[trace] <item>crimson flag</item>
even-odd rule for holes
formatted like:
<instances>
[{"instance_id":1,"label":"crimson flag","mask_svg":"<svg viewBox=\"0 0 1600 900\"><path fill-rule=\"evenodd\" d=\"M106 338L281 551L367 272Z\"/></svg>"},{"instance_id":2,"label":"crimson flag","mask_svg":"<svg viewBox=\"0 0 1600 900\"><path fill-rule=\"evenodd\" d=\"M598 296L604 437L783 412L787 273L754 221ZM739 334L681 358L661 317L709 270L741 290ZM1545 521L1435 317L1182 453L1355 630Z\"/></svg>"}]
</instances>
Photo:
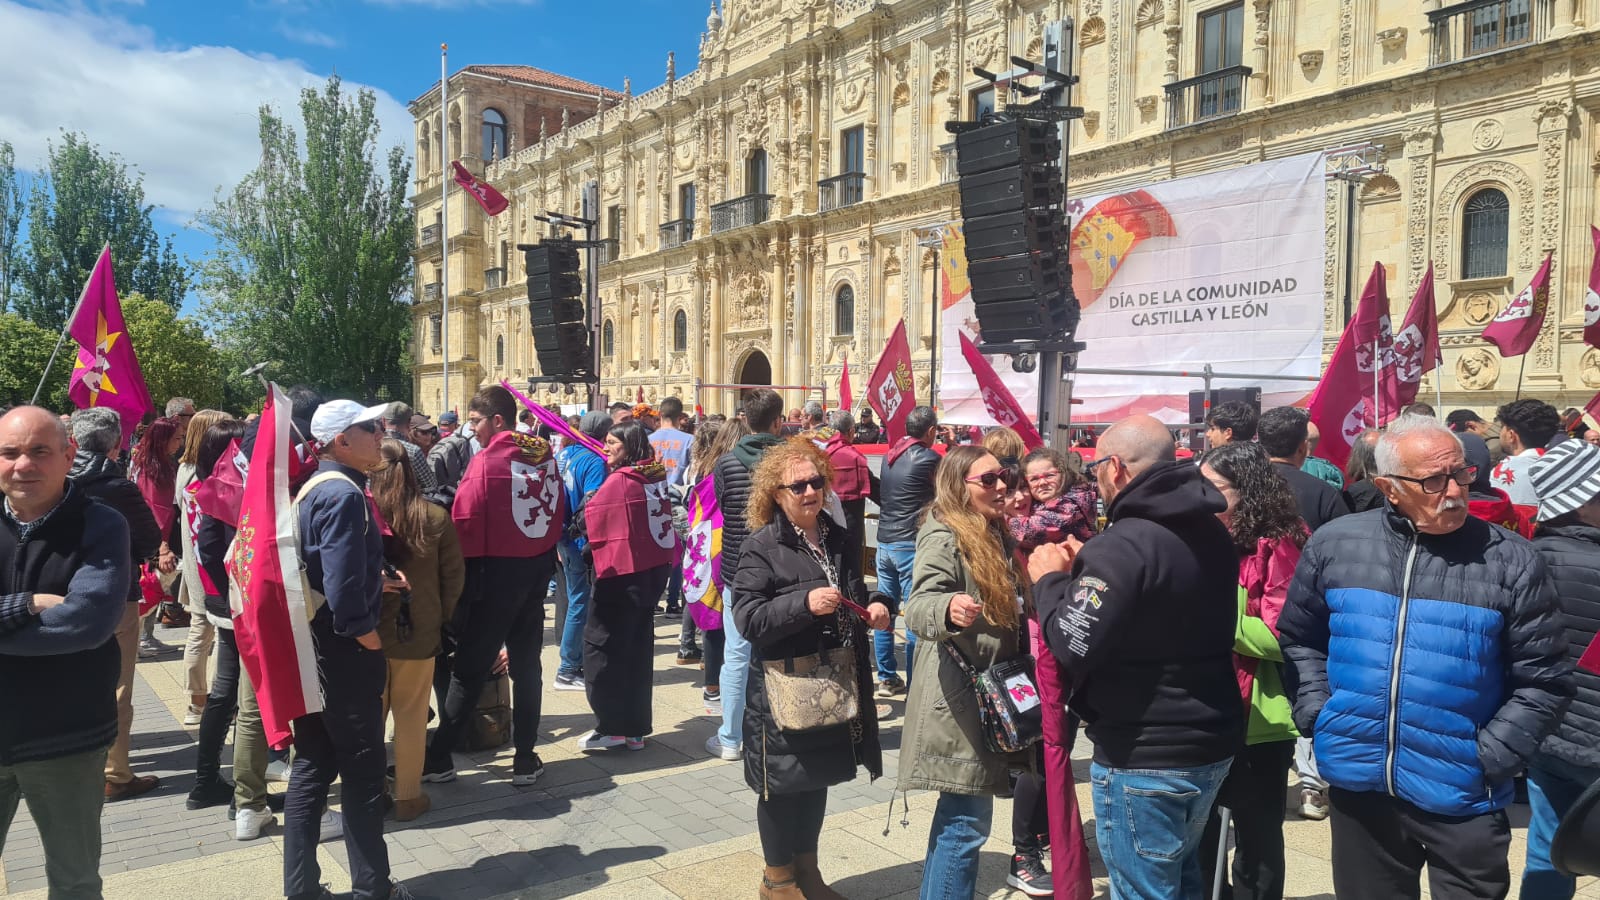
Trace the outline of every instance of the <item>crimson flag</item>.
<instances>
[{"instance_id":1,"label":"crimson flag","mask_svg":"<svg viewBox=\"0 0 1600 900\"><path fill-rule=\"evenodd\" d=\"M906 334L905 324L902 320L891 335L867 385L868 403L878 414L882 422L888 444L893 445L905 434L905 419L916 404L912 371L912 359Z\"/></svg>"},{"instance_id":2,"label":"crimson flag","mask_svg":"<svg viewBox=\"0 0 1600 900\"><path fill-rule=\"evenodd\" d=\"M1423 375L1439 366L1441 357L1434 287L1434 271L1431 263L1414 297L1400 331L1393 336L1393 355L1385 360L1382 374L1383 398L1381 410L1386 419L1392 419L1404 408L1415 401Z\"/></svg>"},{"instance_id":3,"label":"crimson flag","mask_svg":"<svg viewBox=\"0 0 1600 900\"><path fill-rule=\"evenodd\" d=\"M844 359L843 371L838 387L840 408L848 412L854 409L853 396L853 390L851 385L848 359L847 354Z\"/></svg>"},{"instance_id":4,"label":"crimson flag","mask_svg":"<svg viewBox=\"0 0 1600 900\"><path fill-rule=\"evenodd\" d=\"M296 507L291 503L289 489L292 467L290 403L280 388L271 383L245 483L237 536L229 554L228 570L238 589L233 622L240 657L255 688L268 743L275 748L286 747L292 738L290 723L296 718L323 710L323 700L310 629L307 601L296 539Z\"/></svg>"},{"instance_id":5,"label":"crimson flag","mask_svg":"<svg viewBox=\"0 0 1600 900\"><path fill-rule=\"evenodd\" d=\"M1591 225L1591 235L1595 250L1587 286L1584 308L1584 318L1585 326L1583 334L1585 343L1595 347L1600 347L1600 229Z\"/></svg>"},{"instance_id":6,"label":"crimson flag","mask_svg":"<svg viewBox=\"0 0 1600 900\"><path fill-rule=\"evenodd\" d=\"M115 285L112 260L108 244L99 256L68 327L68 332L78 345L76 364L70 379L69 397L79 408L106 407L117 411L121 417L125 444L129 441L143 416L154 408L125 323Z\"/></svg>"},{"instance_id":7,"label":"crimson flag","mask_svg":"<svg viewBox=\"0 0 1600 900\"><path fill-rule=\"evenodd\" d=\"M976 377L985 408L998 424L1012 428L1019 434L1030 451L1044 445L1044 441L1025 411L986 358L963 331L960 335L962 354Z\"/></svg>"},{"instance_id":8,"label":"crimson flag","mask_svg":"<svg viewBox=\"0 0 1600 900\"><path fill-rule=\"evenodd\" d=\"M1356 438L1367 428L1376 424L1377 400L1373 374L1383 356L1383 342L1389 331L1389 316L1384 267L1376 262L1354 316L1344 331L1322 378L1311 395L1308 406L1311 420L1317 425L1322 437L1318 447L1323 458L1343 468Z\"/></svg>"},{"instance_id":9,"label":"crimson flag","mask_svg":"<svg viewBox=\"0 0 1600 900\"><path fill-rule=\"evenodd\" d=\"M1547 254L1546 258L1529 283L1485 329L1482 334L1483 339L1496 345L1502 357L1506 358L1524 355L1531 349L1544 322L1549 300L1549 276L1554 252Z\"/></svg>"},{"instance_id":10,"label":"crimson flag","mask_svg":"<svg viewBox=\"0 0 1600 900\"><path fill-rule=\"evenodd\" d=\"M509 206L507 199L491 185L475 176L458 161L452 161L455 182L476 199L478 203L490 217L497 216Z\"/></svg>"}]
</instances>

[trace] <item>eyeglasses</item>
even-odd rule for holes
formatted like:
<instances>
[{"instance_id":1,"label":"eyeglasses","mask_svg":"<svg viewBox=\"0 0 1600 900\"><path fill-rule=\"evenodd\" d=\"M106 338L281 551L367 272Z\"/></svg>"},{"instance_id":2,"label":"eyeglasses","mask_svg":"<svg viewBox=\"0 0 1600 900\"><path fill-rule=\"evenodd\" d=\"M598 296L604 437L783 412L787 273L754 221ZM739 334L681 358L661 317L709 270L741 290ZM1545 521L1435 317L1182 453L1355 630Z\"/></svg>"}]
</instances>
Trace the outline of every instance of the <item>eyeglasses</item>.
<instances>
[{"instance_id":1,"label":"eyeglasses","mask_svg":"<svg viewBox=\"0 0 1600 900\"><path fill-rule=\"evenodd\" d=\"M1050 470L1050 471L1028 476L1027 481L1031 484L1038 484L1058 479L1062 476L1058 470Z\"/></svg>"},{"instance_id":2,"label":"eyeglasses","mask_svg":"<svg viewBox=\"0 0 1600 900\"><path fill-rule=\"evenodd\" d=\"M1476 480L1477 466L1467 466L1448 473L1440 473L1422 478L1418 478L1394 474L1383 476L1396 480L1417 484L1425 494L1439 494L1445 491L1452 480L1459 486L1469 486Z\"/></svg>"},{"instance_id":3,"label":"eyeglasses","mask_svg":"<svg viewBox=\"0 0 1600 900\"><path fill-rule=\"evenodd\" d=\"M802 496L810 489L820 493L827 485L827 479L820 474L812 478L781 485L796 496Z\"/></svg>"},{"instance_id":4,"label":"eyeglasses","mask_svg":"<svg viewBox=\"0 0 1600 900\"><path fill-rule=\"evenodd\" d=\"M368 433L377 433L379 429L378 423L371 421L352 424L349 428L358 429Z\"/></svg>"},{"instance_id":5,"label":"eyeglasses","mask_svg":"<svg viewBox=\"0 0 1600 900\"><path fill-rule=\"evenodd\" d=\"M1106 455L1098 458L1084 466L1084 470L1086 474L1092 474L1099 466L1112 460L1121 460L1115 455Z\"/></svg>"},{"instance_id":6,"label":"eyeglasses","mask_svg":"<svg viewBox=\"0 0 1600 900\"><path fill-rule=\"evenodd\" d=\"M997 483L1002 484L1009 489L1017 487L1018 475L1013 469L1001 468L963 479L968 483L978 483L987 489L993 489Z\"/></svg>"}]
</instances>

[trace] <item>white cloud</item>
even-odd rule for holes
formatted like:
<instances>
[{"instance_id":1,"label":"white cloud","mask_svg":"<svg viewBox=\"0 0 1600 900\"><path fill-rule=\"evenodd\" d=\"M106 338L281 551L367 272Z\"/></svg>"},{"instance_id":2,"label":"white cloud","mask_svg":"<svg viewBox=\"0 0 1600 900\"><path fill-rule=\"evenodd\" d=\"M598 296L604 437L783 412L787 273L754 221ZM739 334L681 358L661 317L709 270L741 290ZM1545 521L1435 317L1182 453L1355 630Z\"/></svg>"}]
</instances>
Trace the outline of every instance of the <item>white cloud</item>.
<instances>
[{"instance_id":1,"label":"white cloud","mask_svg":"<svg viewBox=\"0 0 1600 900\"><path fill-rule=\"evenodd\" d=\"M329 34L312 28L297 26L284 22L279 24L277 30L280 35L293 42L309 46L325 48L338 48L342 42L337 38Z\"/></svg>"},{"instance_id":2,"label":"white cloud","mask_svg":"<svg viewBox=\"0 0 1600 900\"><path fill-rule=\"evenodd\" d=\"M298 101L301 88L324 84L325 76L308 70L302 62L214 46L169 47L159 43L149 30L83 10L47 11L0 0L0 83L5 85L6 102L0 105L0 136L15 145L18 167L37 168L61 130L76 131L144 173L147 200L167 209L164 217L184 221L211 203L217 188L230 188L259 161L258 110L263 103L273 105L299 128ZM377 90L380 151L397 144L412 152L414 124L403 103Z\"/></svg>"}]
</instances>

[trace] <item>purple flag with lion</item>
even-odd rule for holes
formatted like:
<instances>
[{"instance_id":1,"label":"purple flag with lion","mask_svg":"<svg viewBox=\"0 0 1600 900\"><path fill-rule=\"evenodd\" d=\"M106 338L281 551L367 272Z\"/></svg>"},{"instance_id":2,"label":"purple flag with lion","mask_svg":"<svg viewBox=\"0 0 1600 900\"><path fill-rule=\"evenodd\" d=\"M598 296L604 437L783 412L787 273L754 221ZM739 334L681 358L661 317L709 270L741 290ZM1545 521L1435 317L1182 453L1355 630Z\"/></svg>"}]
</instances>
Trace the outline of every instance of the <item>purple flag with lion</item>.
<instances>
[{"instance_id":1,"label":"purple flag with lion","mask_svg":"<svg viewBox=\"0 0 1600 900\"><path fill-rule=\"evenodd\" d=\"M703 631L721 629L722 623L724 577L721 569L722 537L724 520L715 495L715 478L707 476L700 479L690 491L687 509L688 532L683 551L683 598L697 626Z\"/></svg>"}]
</instances>

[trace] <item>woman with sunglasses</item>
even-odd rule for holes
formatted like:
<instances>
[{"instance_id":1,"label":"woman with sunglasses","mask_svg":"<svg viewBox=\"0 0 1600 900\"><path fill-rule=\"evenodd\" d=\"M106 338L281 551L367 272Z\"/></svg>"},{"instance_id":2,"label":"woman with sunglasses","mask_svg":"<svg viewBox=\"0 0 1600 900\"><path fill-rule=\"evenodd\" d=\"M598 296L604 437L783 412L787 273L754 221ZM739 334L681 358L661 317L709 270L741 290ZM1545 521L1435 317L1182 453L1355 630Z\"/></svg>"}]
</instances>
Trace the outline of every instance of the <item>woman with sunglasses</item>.
<instances>
[{"instance_id":1,"label":"woman with sunglasses","mask_svg":"<svg viewBox=\"0 0 1600 900\"><path fill-rule=\"evenodd\" d=\"M1249 711L1246 746L1236 754L1215 806L1231 809L1236 838L1231 874L1231 896L1256 900L1282 900L1285 884L1283 787L1294 758L1297 735L1281 676L1282 653L1277 638L1278 621L1303 548L1310 535L1288 483L1276 472L1267 452L1258 443L1234 442L1207 452L1200 471L1223 495L1229 506L1216 516L1228 529L1239 556L1239 612L1233 661L1241 696ZM1213 884L1221 826L1220 816L1213 807L1199 853L1205 885ZM1224 874L1225 893L1230 878Z\"/></svg>"},{"instance_id":2,"label":"woman with sunglasses","mask_svg":"<svg viewBox=\"0 0 1600 900\"><path fill-rule=\"evenodd\" d=\"M580 738L581 750L601 750L625 745L631 751L644 750L644 737L652 731L653 615L680 549L667 492L665 467L655 459L643 426L632 420L613 427L604 440L610 474L585 505L584 513L594 566L593 593L584 630L584 682L589 703L596 716L596 728Z\"/></svg>"},{"instance_id":3,"label":"woman with sunglasses","mask_svg":"<svg viewBox=\"0 0 1600 900\"><path fill-rule=\"evenodd\" d=\"M875 593L869 599L856 558L847 550L848 527L823 511L834 471L820 448L808 438L796 436L768 450L754 472L746 518L752 534L742 546L732 594L734 622L753 648L744 718L746 783L758 794L756 817L766 864L759 895L770 900L842 900L821 877L816 853L830 786L853 780L859 765L875 780L883 771L873 690L867 629L887 630L893 615L888 598ZM843 724L787 732L777 724L768 695L766 665L815 656L824 657L841 647L852 661L856 717Z\"/></svg>"},{"instance_id":4,"label":"woman with sunglasses","mask_svg":"<svg viewBox=\"0 0 1600 900\"><path fill-rule=\"evenodd\" d=\"M1034 771L1034 751L1006 754L989 751L978 740L982 730L974 688L950 650L961 653L975 672L1026 654L1024 619L1029 588L1005 522L1006 495L1016 484L1016 474L981 445L952 447L937 469L934 499L926 511L916 544L912 587L905 611L908 628L918 636L916 669L936 675L915 679L907 706L898 788L939 790L922 880L922 898L973 896L977 886L979 851L989 837L995 795L1010 793L1010 770Z\"/></svg>"},{"instance_id":5,"label":"woman with sunglasses","mask_svg":"<svg viewBox=\"0 0 1600 900\"><path fill-rule=\"evenodd\" d=\"M1023 458L1021 468L1027 489L1033 501L1030 512L1026 516L1010 518L1009 525L1012 536L1026 553L1042 543L1058 543L1072 537L1084 542L1095 535L1096 493L1078 468L1074 467L1062 453L1050 447L1039 447Z\"/></svg>"}]
</instances>

